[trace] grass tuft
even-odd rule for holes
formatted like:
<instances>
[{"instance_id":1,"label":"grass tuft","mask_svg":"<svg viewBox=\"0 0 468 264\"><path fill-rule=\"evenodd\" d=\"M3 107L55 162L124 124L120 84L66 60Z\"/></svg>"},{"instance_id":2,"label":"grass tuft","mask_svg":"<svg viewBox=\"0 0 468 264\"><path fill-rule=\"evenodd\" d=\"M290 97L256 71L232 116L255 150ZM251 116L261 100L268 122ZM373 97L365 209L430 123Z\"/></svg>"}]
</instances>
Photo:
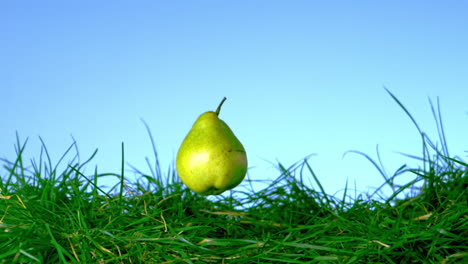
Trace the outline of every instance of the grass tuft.
<instances>
[{"instance_id":1,"label":"grass tuft","mask_svg":"<svg viewBox=\"0 0 468 264\"><path fill-rule=\"evenodd\" d=\"M360 151L350 151L368 159L382 175L384 183L374 193L351 196L347 182L342 198L327 194L313 170L309 157L290 166L278 165L278 177L265 188L257 192L236 190L213 201L191 192L181 184L173 167L164 175L159 166L155 145L152 139L156 163L152 164L147 160L152 175L147 175L137 169L132 169L141 176L134 182L128 182L124 174L124 147L122 143L122 164L120 174L94 172L86 176L82 168L95 156L96 152L85 162L80 163L76 143L72 144L54 166L43 141L38 161L33 160L27 166L23 157L27 142L16 138L16 157L15 161L1 160L5 173L0 179L0 263L459 263L468 262L468 164L458 157L450 156L443 128L439 102L436 107L430 102L439 133L438 144L430 139L418 125L410 113L396 97L388 92L415 125L422 139L422 156L403 154L410 159L417 159L421 165L415 169L402 166L391 176L385 170L378 155L378 162ZM98 187L100 177L118 177L119 183L107 190ZM414 174L414 180L400 186L394 180L404 173ZM379 190L388 185L394 193L386 198ZM319 187L315 190L304 183L311 180ZM61 166L75 149L76 153L65 166Z\"/></svg>"}]
</instances>

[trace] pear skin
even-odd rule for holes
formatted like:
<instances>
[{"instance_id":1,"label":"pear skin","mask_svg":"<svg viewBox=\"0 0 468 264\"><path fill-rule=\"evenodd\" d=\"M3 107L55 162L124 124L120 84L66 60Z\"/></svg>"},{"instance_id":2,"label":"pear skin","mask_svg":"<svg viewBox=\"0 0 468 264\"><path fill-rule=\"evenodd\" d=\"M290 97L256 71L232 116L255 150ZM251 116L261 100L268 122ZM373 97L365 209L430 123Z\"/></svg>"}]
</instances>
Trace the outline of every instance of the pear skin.
<instances>
[{"instance_id":1,"label":"pear skin","mask_svg":"<svg viewBox=\"0 0 468 264\"><path fill-rule=\"evenodd\" d=\"M179 149L176 160L176 168L179 176L183 183L195 192L204 195L218 195L225 191L234 188L243 181L247 171L247 159L246 152L243 146L225 122L218 117L222 105L227 98L224 98L215 112L211 111L206 112L200 115L183 141Z\"/></svg>"}]
</instances>

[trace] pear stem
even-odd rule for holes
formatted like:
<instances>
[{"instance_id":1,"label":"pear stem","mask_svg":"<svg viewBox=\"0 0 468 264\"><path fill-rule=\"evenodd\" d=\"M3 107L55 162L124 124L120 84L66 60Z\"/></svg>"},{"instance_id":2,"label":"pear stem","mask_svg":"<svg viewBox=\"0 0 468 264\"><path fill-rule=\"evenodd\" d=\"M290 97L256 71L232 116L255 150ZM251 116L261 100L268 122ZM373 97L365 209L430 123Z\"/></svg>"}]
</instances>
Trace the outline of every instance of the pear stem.
<instances>
[{"instance_id":1,"label":"pear stem","mask_svg":"<svg viewBox=\"0 0 468 264\"><path fill-rule=\"evenodd\" d=\"M217 109L216 108L216 112L215 112L217 116L218 116L221 109L221 107L223 104L227 99L225 96L220 103Z\"/></svg>"}]
</instances>

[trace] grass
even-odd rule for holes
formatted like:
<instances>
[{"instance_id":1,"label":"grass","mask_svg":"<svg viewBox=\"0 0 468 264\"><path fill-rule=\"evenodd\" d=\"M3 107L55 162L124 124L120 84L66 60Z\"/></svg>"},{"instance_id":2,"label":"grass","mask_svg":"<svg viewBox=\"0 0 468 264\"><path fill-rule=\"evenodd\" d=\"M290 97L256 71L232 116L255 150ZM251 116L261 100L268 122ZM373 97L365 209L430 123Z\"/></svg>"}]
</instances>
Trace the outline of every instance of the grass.
<instances>
[{"instance_id":1,"label":"grass","mask_svg":"<svg viewBox=\"0 0 468 264\"><path fill-rule=\"evenodd\" d=\"M438 145L428 138L401 102L389 92L392 97L408 115L420 133L423 152L421 156L403 155L421 161L418 168L401 167L394 175L387 175L379 164L363 153L357 152L370 160L382 173L385 183L380 187L391 186L393 194L385 198L378 192L351 196L346 185L343 197L326 195L307 158L288 167L278 164L278 177L261 191L235 191L212 200L190 192L179 182L175 171L162 172L157 161L150 176L134 170L141 175L137 181L128 183L124 174L124 148L122 144L122 167L120 173L84 175L83 168L94 156L82 163L77 162L76 156L66 163L65 169L59 171L60 166L77 145L73 143L56 165L52 165L44 143L38 160L26 165L23 156L27 144L17 139L16 148L17 156L14 161L2 160L6 173L0 178L0 263L464 263L468 263L468 165L459 158L449 156L439 109L430 104L439 132ZM101 177L117 177L120 183L105 192L98 186ZM402 186L395 184L393 180L404 173L412 173L415 179ZM315 181L318 191L304 184L305 179Z\"/></svg>"}]
</instances>

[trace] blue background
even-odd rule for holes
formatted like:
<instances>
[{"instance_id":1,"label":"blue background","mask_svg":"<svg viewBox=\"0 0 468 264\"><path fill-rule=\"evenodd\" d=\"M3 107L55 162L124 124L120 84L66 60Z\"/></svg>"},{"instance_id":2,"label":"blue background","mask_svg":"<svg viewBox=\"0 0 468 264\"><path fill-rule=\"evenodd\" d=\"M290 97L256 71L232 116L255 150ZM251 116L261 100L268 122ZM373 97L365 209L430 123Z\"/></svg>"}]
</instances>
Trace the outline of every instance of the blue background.
<instances>
[{"instance_id":1,"label":"blue background","mask_svg":"<svg viewBox=\"0 0 468 264\"><path fill-rule=\"evenodd\" d=\"M99 172L120 172L121 142L125 143L125 161L148 173L145 157L152 156L150 141L141 119L147 122L155 138L163 171L173 165L177 149L196 118L204 111L215 110L223 96L228 97L219 116L230 126L246 148L249 159L249 177L254 180L274 178L279 174L274 164L278 161L287 166L311 154L310 163L327 191L332 194L343 189L346 179L361 192L378 186L384 181L370 163L358 155L342 155L349 150L358 150L375 157L378 144L384 164L390 174L403 164L415 166L419 164L396 152L421 155L421 142L417 130L383 88L388 88L405 104L428 134L434 136L436 132L428 100L440 98L444 124L451 154L466 158L468 122L468 5L462 1L5 1L0 4L0 95L3 112L0 124L0 157L14 160L15 132L23 140L29 137L26 159L37 158L40 152L39 135L43 138L55 163L76 138L82 162L98 148L99 152L85 172L92 174L96 165ZM109 186L113 182L109 179L100 183ZM133 175L127 166L129 179Z\"/></svg>"}]
</instances>

